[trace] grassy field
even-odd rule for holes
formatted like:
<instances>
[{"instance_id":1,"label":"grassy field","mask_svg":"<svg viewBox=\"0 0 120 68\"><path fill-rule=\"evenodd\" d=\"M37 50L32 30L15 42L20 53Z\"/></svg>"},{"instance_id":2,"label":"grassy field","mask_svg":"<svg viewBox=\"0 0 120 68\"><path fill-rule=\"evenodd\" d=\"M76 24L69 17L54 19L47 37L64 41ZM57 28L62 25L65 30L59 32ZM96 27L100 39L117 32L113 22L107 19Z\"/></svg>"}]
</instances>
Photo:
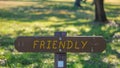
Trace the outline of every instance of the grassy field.
<instances>
[{"instance_id":1,"label":"grassy field","mask_svg":"<svg viewBox=\"0 0 120 68\"><path fill-rule=\"evenodd\" d=\"M15 0L11 1L7 0L9 1L0 1L0 68L53 68L54 64L54 54L50 53L22 53L17 51L14 47L14 40L19 36L53 36L55 31L65 31L67 32L67 36L102 36L106 39L107 46L106 50L101 53L67 53L67 67L70 68L120 68L120 26L105 24L95 24L94 19L94 6L91 6L91 0L90 0L86 3L82 3L83 7L84 8L77 8L73 7L74 1L72 0L45 0L44 1L38 0ZM105 3L105 9L107 16L108 19L119 24L120 24L120 2L119 0L115 0L115 2L112 0L106 0Z\"/></svg>"}]
</instances>

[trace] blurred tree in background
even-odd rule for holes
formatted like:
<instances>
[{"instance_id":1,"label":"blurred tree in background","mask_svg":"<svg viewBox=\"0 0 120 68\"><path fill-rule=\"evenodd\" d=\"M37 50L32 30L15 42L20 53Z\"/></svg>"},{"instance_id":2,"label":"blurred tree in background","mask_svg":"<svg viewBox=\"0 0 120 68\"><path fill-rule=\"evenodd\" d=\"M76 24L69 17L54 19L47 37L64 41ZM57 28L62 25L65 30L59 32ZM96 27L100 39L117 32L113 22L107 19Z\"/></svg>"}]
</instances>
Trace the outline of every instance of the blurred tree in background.
<instances>
[{"instance_id":1,"label":"blurred tree in background","mask_svg":"<svg viewBox=\"0 0 120 68\"><path fill-rule=\"evenodd\" d=\"M106 15L104 9L104 0L95 0L95 21L102 22L107 22L108 21L106 17Z\"/></svg>"},{"instance_id":2,"label":"blurred tree in background","mask_svg":"<svg viewBox=\"0 0 120 68\"><path fill-rule=\"evenodd\" d=\"M95 21L100 22L107 22L108 21L106 17L106 15L104 9L104 0L93 0L92 4L91 5L95 4ZM85 0L75 0L74 6L77 7L82 7L81 3L82 1L85 2L87 1Z\"/></svg>"}]
</instances>

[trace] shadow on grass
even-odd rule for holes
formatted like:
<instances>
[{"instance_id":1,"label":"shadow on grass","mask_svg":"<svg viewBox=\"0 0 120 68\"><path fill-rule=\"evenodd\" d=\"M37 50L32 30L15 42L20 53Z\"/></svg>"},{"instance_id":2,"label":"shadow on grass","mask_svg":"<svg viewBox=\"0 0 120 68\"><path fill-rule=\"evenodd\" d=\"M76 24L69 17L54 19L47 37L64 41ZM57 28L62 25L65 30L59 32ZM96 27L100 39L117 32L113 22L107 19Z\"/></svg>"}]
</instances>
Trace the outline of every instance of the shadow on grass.
<instances>
[{"instance_id":1,"label":"shadow on grass","mask_svg":"<svg viewBox=\"0 0 120 68\"><path fill-rule=\"evenodd\" d=\"M39 3L35 5L37 6L26 6L22 7L24 6L13 8L12 8L9 10L1 10L0 13L0 18L2 19L13 20L17 20L23 22L31 22L39 20L42 21L53 21L51 20L55 21L53 20L57 21L55 20L58 19L57 22L62 21L66 21L66 22L75 20L80 19L84 19L93 17L92 15L85 12L83 11L87 10L92 11L92 8L88 7L84 8L77 8L73 7L73 6L72 2L57 2L51 1L53 2L48 1L50 2L46 1L48 2L38 2ZM42 5L40 4L42 3ZM62 20L63 19L65 20Z\"/></svg>"},{"instance_id":2,"label":"shadow on grass","mask_svg":"<svg viewBox=\"0 0 120 68\"><path fill-rule=\"evenodd\" d=\"M118 58L119 60L120 58L120 53L119 53L115 50L114 50L109 46L111 45L108 45L105 51L107 52L105 53L91 53L90 55L90 59L88 60L80 60L81 63L82 61L83 67L84 68L94 68L92 67L97 68L114 68L119 66L119 62ZM117 56L118 60L117 58L116 60L116 56Z\"/></svg>"},{"instance_id":3,"label":"shadow on grass","mask_svg":"<svg viewBox=\"0 0 120 68\"><path fill-rule=\"evenodd\" d=\"M120 5L116 4L118 5L106 4L105 9L106 7L106 14L109 18L113 19L120 27L120 6L119 8Z\"/></svg>"}]
</instances>

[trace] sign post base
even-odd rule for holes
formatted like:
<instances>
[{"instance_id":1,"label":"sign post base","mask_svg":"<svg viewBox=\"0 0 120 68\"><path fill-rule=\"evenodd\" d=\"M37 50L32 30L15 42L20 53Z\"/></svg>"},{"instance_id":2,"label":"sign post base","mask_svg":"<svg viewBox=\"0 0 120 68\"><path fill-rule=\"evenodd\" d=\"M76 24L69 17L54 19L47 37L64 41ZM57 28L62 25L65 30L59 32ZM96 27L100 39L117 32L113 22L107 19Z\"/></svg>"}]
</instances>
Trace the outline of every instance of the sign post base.
<instances>
[{"instance_id":1,"label":"sign post base","mask_svg":"<svg viewBox=\"0 0 120 68\"><path fill-rule=\"evenodd\" d=\"M55 68L66 68L66 56L67 58L66 54L67 53L55 53Z\"/></svg>"}]
</instances>

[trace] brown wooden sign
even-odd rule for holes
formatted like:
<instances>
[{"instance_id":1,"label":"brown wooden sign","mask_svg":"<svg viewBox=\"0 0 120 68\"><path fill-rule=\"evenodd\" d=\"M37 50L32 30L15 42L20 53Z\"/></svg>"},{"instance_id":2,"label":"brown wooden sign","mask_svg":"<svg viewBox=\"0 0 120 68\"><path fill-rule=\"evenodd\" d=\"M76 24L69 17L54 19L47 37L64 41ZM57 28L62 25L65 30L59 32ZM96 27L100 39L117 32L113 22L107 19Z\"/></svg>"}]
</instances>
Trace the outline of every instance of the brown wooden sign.
<instances>
[{"instance_id":1,"label":"brown wooden sign","mask_svg":"<svg viewBox=\"0 0 120 68\"><path fill-rule=\"evenodd\" d=\"M90 36L86 37L82 36L74 37L55 37L57 36L53 37L26 37L20 36L22 37L18 37L15 42L15 47L18 51L23 52L53 52L55 53L62 52L60 53L65 52L102 52L106 47L106 43L104 39L102 38L104 37L98 36L93 36L95 37Z\"/></svg>"}]
</instances>

